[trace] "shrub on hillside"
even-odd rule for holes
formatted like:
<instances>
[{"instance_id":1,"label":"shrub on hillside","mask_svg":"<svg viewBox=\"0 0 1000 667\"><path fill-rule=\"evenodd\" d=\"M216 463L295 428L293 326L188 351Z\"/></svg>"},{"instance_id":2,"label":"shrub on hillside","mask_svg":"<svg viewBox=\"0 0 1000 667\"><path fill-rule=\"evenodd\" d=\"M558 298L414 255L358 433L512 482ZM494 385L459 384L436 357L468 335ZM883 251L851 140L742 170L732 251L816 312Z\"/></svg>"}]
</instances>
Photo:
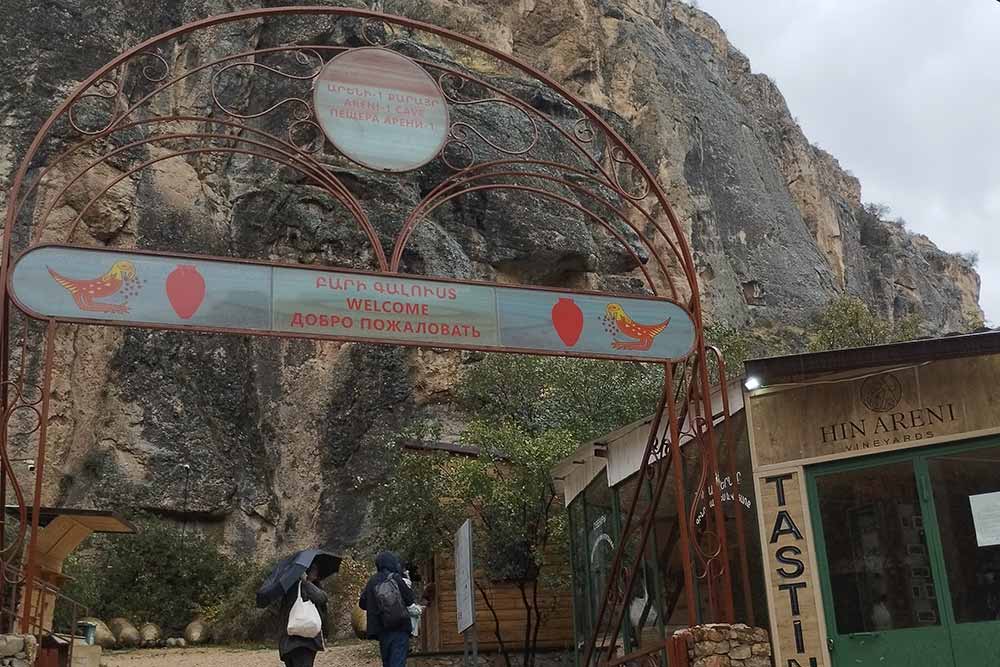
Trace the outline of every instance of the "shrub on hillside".
<instances>
[{"instance_id":1,"label":"shrub on hillside","mask_svg":"<svg viewBox=\"0 0 1000 667\"><path fill-rule=\"evenodd\" d=\"M275 560L264 565L248 570L247 574L217 605L206 610L206 618L211 624L213 641L225 643L256 643L276 640L280 633L280 621L277 602L262 610L256 607L256 592L276 564Z\"/></svg>"}]
</instances>

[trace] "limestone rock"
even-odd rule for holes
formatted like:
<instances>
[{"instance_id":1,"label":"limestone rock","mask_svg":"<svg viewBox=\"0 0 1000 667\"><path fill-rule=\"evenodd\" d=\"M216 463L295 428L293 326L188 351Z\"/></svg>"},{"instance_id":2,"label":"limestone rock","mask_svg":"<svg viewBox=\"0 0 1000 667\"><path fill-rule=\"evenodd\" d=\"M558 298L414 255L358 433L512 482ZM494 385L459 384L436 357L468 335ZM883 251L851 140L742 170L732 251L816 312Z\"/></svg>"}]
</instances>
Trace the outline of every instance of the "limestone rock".
<instances>
[{"instance_id":1,"label":"limestone rock","mask_svg":"<svg viewBox=\"0 0 1000 667\"><path fill-rule=\"evenodd\" d=\"M691 242L709 320L786 339L836 294L857 294L886 320L917 313L930 334L959 330L968 313L978 314L979 277L971 266L918 235L862 211L860 184L827 153L809 143L773 82L752 68L711 17L683 2L568 0L389 0L385 10L471 34L546 71L608 118L657 175ZM183 506L191 523L216 526L229 551L272 558L289 544L321 544L338 551L359 540L371 492L391 474L385 434L427 405L446 406L460 363L418 364L421 352L365 345L93 327L59 327L48 455L57 464L46 478L46 501L82 507L140 507L171 514ZM133 163L165 156L166 146L152 146L120 155L72 185L42 239L62 239L78 214L77 242L371 269L373 256L364 234L347 222L345 208L290 169L244 156L201 155L164 160L117 185L85 213L86 202ZM548 200L510 196L456 200L419 228L403 256L403 270L444 276L549 285L636 288L636 259L578 212L555 208ZM131 44L218 9L219 3L179 0L136 13L130 0L0 1L0 37L7 65L0 72L0 208L4 208L18 161L44 119L76 84ZM173 67L190 65L292 42L363 43L355 22L270 16L162 45ZM445 168L438 163L400 177L365 172L322 150L316 158L360 200L384 246ZM221 92L237 109L288 97L287 85L266 68L232 68ZM219 118L206 77L191 77L152 100L155 110ZM489 137L516 137L525 130L521 113L501 104L463 107L464 118ZM430 51L401 37L400 48L460 69L499 70L462 50L434 43ZM30 226L90 155L60 165L23 214ZM514 90L521 100L550 112L571 131L577 119L550 93L523 81ZM284 137L301 108L286 103L253 123L255 128ZM79 139L64 121L33 163L36 171ZM529 157L543 161L565 158L565 145L545 135ZM75 117L87 127L102 127L101 98L91 98ZM261 57L280 71L303 71L291 54ZM128 90L146 94L145 83L128 80L111 108L124 105ZM131 77L159 74L151 60L126 67ZM225 11L260 7L260 1L231 0ZM19 243L33 231L24 227L14 235ZM178 463L192 463L189 480ZM480 152L489 145L470 136Z\"/></svg>"},{"instance_id":2,"label":"limestone rock","mask_svg":"<svg viewBox=\"0 0 1000 667\"><path fill-rule=\"evenodd\" d=\"M107 625L116 638L120 633L124 627L132 625L129 620L122 617L116 617L111 619L110 619Z\"/></svg>"},{"instance_id":3,"label":"limestone rock","mask_svg":"<svg viewBox=\"0 0 1000 667\"><path fill-rule=\"evenodd\" d=\"M751 646L744 644L734 646L730 649L728 654L731 659L736 660L743 660L751 656Z\"/></svg>"},{"instance_id":4,"label":"limestone rock","mask_svg":"<svg viewBox=\"0 0 1000 667\"><path fill-rule=\"evenodd\" d=\"M0 657L11 657L23 652L25 644L24 637L19 635L0 635Z\"/></svg>"}]
</instances>

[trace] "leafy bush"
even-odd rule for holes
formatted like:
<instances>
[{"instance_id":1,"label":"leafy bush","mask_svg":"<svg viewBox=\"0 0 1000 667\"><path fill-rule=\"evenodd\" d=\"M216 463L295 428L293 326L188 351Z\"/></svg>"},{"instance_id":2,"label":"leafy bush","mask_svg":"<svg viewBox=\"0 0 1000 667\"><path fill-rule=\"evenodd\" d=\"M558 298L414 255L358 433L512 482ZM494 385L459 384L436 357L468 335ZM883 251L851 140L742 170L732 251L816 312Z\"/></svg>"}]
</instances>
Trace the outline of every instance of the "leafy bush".
<instances>
[{"instance_id":1,"label":"leafy bush","mask_svg":"<svg viewBox=\"0 0 1000 667\"><path fill-rule=\"evenodd\" d=\"M958 253L958 257L964 261L970 268L976 268L979 263L979 255L978 251L973 250L966 252Z\"/></svg>"},{"instance_id":2,"label":"leafy bush","mask_svg":"<svg viewBox=\"0 0 1000 667\"><path fill-rule=\"evenodd\" d=\"M895 322L891 322L872 313L868 306L856 296L843 296L833 300L814 319L813 331L809 335L809 351L821 351L869 346L915 339L919 334L920 319L912 315Z\"/></svg>"},{"instance_id":3,"label":"leafy bush","mask_svg":"<svg viewBox=\"0 0 1000 667\"><path fill-rule=\"evenodd\" d=\"M242 579L217 605L206 610L206 619L211 624L213 639L218 642L237 643L259 642L276 639L280 635L281 625L277 602L265 609L256 608L256 592L278 561L272 561L260 566L249 568Z\"/></svg>"},{"instance_id":4,"label":"leafy bush","mask_svg":"<svg viewBox=\"0 0 1000 667\"><path fill-rule=\"evenodd\" d=\"M136 522L139 530L135 535L95 536L87 546L65 564L64 572L74 579L64 590L67 595L88 607L93 614L105 619L118 616L129 618L134 623L152 621L168 632L180 632L196 614L203 613L219 604L242 580L243 564L223 554L215 544L196 531L185 531L164 522L152 519L142 519Z\"/></svg>"},{"instance_id":5,"label":"leafy bush","mask_svg":"<svg viewBox=\"0 0 1000 667\"><path fill-rule=\"evenodd\" d=\"M618 428L654 411L662 388L663 370L659 365L550 357L493 354L467 369L458 388L459 397L475 417L494 422L514 421L531 433L552 429L567 431L579 441L583 442Z\"/></svg>"},{"instance_id":6,"label":"leafy bush","mask_svg":"<svg viewBox=\"0 0 1000 667\"><path fill-rule=\"evenodd\" d=\"M728 379L739 377L744 374L744 363L754 352L754 347L759 344L745 328L739 328L723 324L716 324L707 328L705 332L706 345L716 346L722 355L726 368L726 374ZM720 382L718 364L714 355L709 352L708 361L710 380L713 384Z\"/></svg>"}]
</instances>

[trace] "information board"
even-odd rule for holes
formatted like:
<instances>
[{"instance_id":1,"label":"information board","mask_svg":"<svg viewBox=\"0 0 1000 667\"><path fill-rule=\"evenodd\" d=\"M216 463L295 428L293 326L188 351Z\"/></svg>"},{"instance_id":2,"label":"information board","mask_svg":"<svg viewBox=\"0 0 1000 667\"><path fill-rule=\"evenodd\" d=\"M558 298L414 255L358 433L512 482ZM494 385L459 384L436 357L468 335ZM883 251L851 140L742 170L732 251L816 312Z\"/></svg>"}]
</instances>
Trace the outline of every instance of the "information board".
<instances>
[{"instance_id":1,"label":"information board","mask_svg":"<svg viewBox=\"0 0 1000 667\"><path fill-rule=\"evenodd\" d=\"M651 361L679 360L689 354L696 340L693 322L686 310L669 300L503 286L494 284L405 277L397 274L353 273L316 268L66 246L37 246L17 258L9 286L17 307L38 318L164 328L255 333L443 347Z\"/></svg>"},{"instance_id":2,"label":"information board","mask_svg":"<svg viewBox=\"0 0 1000 667\"><path fill-rule=\"evenodd\" d=\"M471 520L467 519L456 532L454 552L457 630L461 634L474 625L475 621L475 601L472 550L472 525Z\"/></svg>"}]
</instances>

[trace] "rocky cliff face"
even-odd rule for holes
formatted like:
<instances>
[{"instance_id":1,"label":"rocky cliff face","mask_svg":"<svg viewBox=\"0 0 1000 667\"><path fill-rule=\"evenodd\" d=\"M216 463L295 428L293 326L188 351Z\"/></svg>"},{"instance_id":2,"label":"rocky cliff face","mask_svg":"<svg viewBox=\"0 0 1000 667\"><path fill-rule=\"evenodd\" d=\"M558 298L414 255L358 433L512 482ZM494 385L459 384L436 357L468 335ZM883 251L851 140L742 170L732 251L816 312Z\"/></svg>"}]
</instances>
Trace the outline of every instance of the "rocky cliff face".
<instances>
[{"instance_id":1,"label":"rocky cliff face","mask_svg":"<svg viewBox=\"0 0 1000 667\"><path fill-rule=\"evenodd\" d=\"M888 320L917 312L930 334L958 330L969 315L978 314L979 276L962 260L939 250L931 241L863 212L858 181L803 136L773 82L752 70L711 17L684 4L662 0L385 0L382 9L462 31L529 61L608 113L659 177L691 238L710 319L757 331L792 333L836 294L857 294ZM197 520L237 550L268 555L318 541L338 549L355 541L365 519L367 494L390 471L384 436L422 408L448 413L448 390L469 355L331 343L66 327L57 338L58 369L53 391L47 501L87 506L144 508ZM248 160L202 156L164 162L122 184L84 222L89 240L117 246L150 247L362 268L368 266L364 238L349 226L329 224L333 208L299 179ZM0 198L38 125L75 84L127 46L193 19L262 4L248 1L181 0L171 3L106 2L27 0L0 6L0 40L6 51L0 74ZM543 201L452 207L417 236L405 268L429 274L556 285L627 285L635 268L627 255L579 219L552 212ZM176 46L177 63L297 41L357 41L356 26L300 18L267 20L225 29L211 42L194 37ZM388 179L337 166L356 196L369 203L379 235L389 239L400 219L425 193L428 179ZM235 78L227 93L246 104L277 92L258 72ZM176 113L207 111L207 103L182 87L157 104ZM53 235L102 180L78 184L63 213L54 216ZM500 110L477 120L500 133L510 131L514 121ZM468 54L435 53L435 57L475 64Z\"/></svg>"}]
</instances>

